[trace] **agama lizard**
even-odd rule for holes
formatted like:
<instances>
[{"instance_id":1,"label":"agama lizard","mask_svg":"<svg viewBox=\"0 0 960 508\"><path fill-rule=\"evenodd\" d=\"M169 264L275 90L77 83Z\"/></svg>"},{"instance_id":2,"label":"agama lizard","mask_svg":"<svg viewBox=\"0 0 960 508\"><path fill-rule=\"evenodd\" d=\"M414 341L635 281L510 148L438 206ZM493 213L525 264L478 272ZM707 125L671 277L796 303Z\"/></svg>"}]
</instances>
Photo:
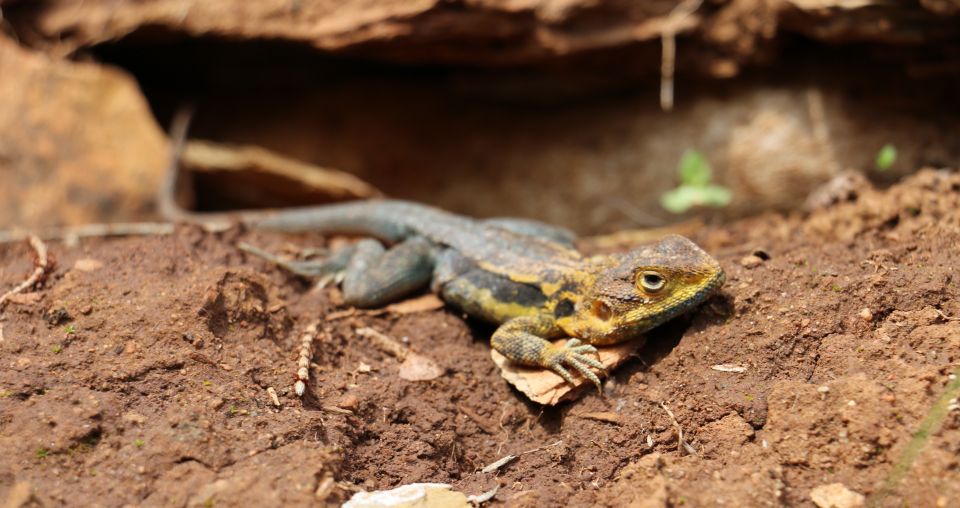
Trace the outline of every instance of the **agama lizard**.
<instances>
[{"instance_id":1,"label":"agama lizard","mask_svg":"<svg viewBox=\"0 0 960 508\"><path fill-rule=\"evenodd\" d=\"M500 325L491 337L491 346L513 362L550 369L574 385L569 366L600 387L600 379L591 367L603 373L603 366L595 357L597 347L631 339L700 304L724 283L725 275L718 262L690 240L671 234L657 244L618 254L584 256L573 247L573 232L540 222L521 219L474 220L421 204L392 200L377 200L283 210L275 213L254 212L231 215L252 228L291 232L309 231L370 236L320 262L285 262L259 249L247 249L302 275L332 277L340 281L345 303L358 307L377 307L399 299L429 285L444 301L471 316ZM173 200L177 183L177 164L190 116L185 109L174 123L171 166L159 195L161 213L171 220L205 221L208 217L186 213ZM555 346L548 339L571 337L563 346Z\"/></svg>"},{"instance_id":2,"label":"agama lizard","mask_svg":"<svg viewBox=\"0 0 960 508\"><path fill-rule=\"evenodd\" d=\"M379 307L428 286L450 305L473 317L499 324L490 341L493 348L514 362L551 369L572 384L569 366L599 386L599 378L591 369L604 370L594 356L597 347L631 339L699 304L723 284L725 276L718 262L689 240L672 234L656 244L625 253L586 257L573 248L573 234L561 228L522 219L475 220L412 202L382 200L283 210L271 216L244 220L252 228L291 232L313 231L374 237L346 247L321 262L278 262L286 268L303 275L338 277L346 304L358 307ZM564 346L555 346L549 339L571 337ZM268 253L254 251L275 261ZM388 250L380 241L392 245Z\"/></svg>"}]
</instances>

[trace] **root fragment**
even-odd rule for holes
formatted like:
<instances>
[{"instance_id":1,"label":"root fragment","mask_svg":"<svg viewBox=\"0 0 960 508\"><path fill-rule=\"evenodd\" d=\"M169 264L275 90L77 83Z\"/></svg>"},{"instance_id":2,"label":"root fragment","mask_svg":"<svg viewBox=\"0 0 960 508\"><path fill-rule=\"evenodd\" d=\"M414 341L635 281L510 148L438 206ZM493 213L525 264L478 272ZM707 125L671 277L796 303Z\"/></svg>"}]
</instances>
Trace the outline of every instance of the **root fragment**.
<instances>
[{"instance_id":1,"label":"root fragment","mask_svg":"<svg viewBox=\"0 0 960 508\"><path fill-rule=\"evenodd\" d=\"M0 296L0 311L2 311L6 304L12 296L17 294L41 281L51 268L51 264L46 244L38 237L31 234L28 238L28 242L35 253L34 270L26 280L14 288Z\"/></svg>"}]
</instances>

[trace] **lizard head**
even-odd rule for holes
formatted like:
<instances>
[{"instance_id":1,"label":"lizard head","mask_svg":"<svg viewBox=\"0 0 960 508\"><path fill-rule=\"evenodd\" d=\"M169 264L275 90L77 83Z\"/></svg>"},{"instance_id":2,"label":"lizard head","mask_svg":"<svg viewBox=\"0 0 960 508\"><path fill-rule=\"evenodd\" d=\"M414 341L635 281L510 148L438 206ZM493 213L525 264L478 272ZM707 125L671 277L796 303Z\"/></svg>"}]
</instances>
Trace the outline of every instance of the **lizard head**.
<instances>
[{"instance_id":1,"label":"lizard head","mask_svg":"<svg viewBox=\"0 0 960 508\"><path fill-rule=\"evenodd\" d=\"M593 284L578 304L575 318L565 330L572 336L582 338L594 344L614 343L631 338L663 323L701 303L724 283L725 275L718 262L690 240L678 235L671 235L662 239L659 243L614 256L609 264L597 274Z\"/></svg>"}]
</instances>

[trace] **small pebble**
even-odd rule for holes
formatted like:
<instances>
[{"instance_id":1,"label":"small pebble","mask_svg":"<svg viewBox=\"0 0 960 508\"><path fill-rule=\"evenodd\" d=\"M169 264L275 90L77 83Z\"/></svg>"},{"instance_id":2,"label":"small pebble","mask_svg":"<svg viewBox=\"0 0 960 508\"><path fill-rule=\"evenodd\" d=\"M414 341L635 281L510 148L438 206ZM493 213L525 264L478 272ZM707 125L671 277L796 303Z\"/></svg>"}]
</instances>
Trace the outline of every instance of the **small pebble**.
<instances>
[{"instance_id":1,"label":"small pebble","mask_svg":"<svg viewBox=\"0 0 960 508\"><path fill-rule=\"evenodd\" d=\"M859 317L863 320L867 322L869 322L873 320L873 315L872 311L868 308L864 307L859 313Z\"/></svg>"},{"instance_id":2,"label":"small pebble","mask_svg":"<svg viewBox=\"0 0 960 508\"><path fill-rule=\"evenodd\" d=\"M761 257L754 255L749 255L741 258L740 263L743 267L750 269L754 268L762 264L764 261Z\"/></svg>"}]
</instances>

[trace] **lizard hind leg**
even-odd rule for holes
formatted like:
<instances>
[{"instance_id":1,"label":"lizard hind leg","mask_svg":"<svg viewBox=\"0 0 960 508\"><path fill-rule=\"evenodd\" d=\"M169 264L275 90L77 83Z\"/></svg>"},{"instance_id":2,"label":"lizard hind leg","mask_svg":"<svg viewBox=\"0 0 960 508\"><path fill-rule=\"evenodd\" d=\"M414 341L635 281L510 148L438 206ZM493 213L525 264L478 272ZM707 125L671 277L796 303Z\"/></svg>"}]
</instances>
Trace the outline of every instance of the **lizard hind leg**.
<instances>
[{"instance_id":1,"label":"lizard hind leg","mask_svg":"<svg viewBox=\"0 0 960 508\"><path fill-rule=\"evenodd\" d=\"M428 285L431 280L434 266L435 246L422 237L412 237L387 250L378 241L370 239L362 240L355 245L355 249L343 273L342 288L345 303L358 307L377 307L397 300Z\"/></svg>"},{"instance_id":2,"label":"lizard hind leg","mask_svg":"<svg viewBox=\"0 0 960 508\"><path fill-rule=\"evenodd\" d=\"M603 365L594 357L597 352L595 347L581 343L580 339L570 339L564 346L557 346L545 339L562 334L551 316L516 317L501 325L494 333L491 339L491 346L506 357L515 362L531 366L538 366L552 370L572 385L576 384L566 367L571 367L599 388L601 384L599 377L592 371L591 367L604 374Z\"/></svg>"}]
</instances>

